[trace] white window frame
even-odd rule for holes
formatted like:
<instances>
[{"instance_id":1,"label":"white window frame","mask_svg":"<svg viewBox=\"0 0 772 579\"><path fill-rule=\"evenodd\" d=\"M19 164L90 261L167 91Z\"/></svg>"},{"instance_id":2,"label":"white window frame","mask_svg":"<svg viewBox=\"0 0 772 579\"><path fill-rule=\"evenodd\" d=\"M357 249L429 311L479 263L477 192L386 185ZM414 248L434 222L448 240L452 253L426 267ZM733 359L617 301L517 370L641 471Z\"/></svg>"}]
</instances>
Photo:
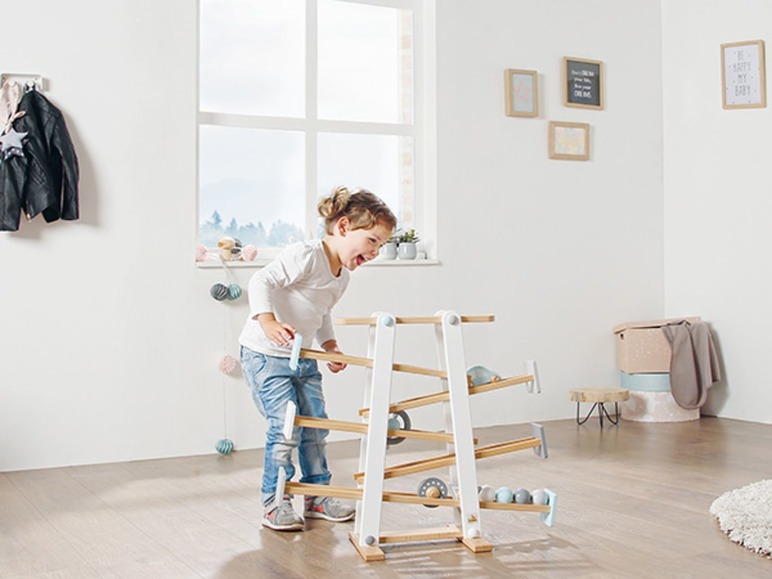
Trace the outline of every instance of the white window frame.
<instances>
[{"instance_id":1,"label":"white window frame","mask_svg":"<svg viewBox=\"0 0 772 579\"><path fill-rule=\"evenodd\" d=\"M414 144L414 226L421 236L421 248L429 258L408 264L437 263L436 110L436 0L338 0L352 3L414 10L413 52L414 68L413 125L393 123L327 120L318 119L317 94L318 13L317 0L306 0L306 103L305 118L218 113L200 111L200 91L197 87L197 172L200 161L200 127L206 125L226 127L299 131L305 134L305 175L306 213L305 231L307 238L317 237L318 219L315 209L319 194L317 190L317 138L320 132L399 136L412 136ZM261 248L258 257L254 262L230 262L229 266L263 266L280 253L281 248ZM197 175L196 221L199 228L198 179ZM372 262L393 265L405 265L408 261ZM220 265L209 261L197 263L203 267ZM200 34L200 20L201 11L199 7L196 34Z\"/></svg>"}]
</instances>

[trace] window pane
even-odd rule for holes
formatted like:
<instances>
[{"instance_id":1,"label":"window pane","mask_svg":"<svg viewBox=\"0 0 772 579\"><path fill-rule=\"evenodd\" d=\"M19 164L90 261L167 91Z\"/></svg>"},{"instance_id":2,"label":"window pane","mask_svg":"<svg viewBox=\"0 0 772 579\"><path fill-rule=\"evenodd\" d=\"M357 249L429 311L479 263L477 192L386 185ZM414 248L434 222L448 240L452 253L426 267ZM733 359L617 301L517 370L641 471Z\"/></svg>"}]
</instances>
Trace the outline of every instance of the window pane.
<instances>
[{"instance_id":1,"label":"window pane","mask_svg":"<svg viewBox=\"0 0 772 579\"><path fill-rule=\"evenodd\" d=\"M350 188L364 188L370 190L386 202L398 218L401 227L412 227L414 222L413 207L413 151L412 138L395 136L322 133L318 139L318 190L323 194L327 194L337 186L344 185Z\"/></svg>"},{"instance_id":2,"label":"window pane","mask_svg":"<svg viewBox=\"0 0 772 579\"><path fill-rule=\"evenodd\" d=\"M204 111L238 114L270 115L296 117L304 116L305 100L305 0L201 0L200 29L200 109Z\"/></svg>"},{"instance_id":3,"label":"window pane","mask_svg":"<svg viewBox=\"0 0 772 579\"><path fill-rule=\"evenodd\" d=\"M324 119L398 123L412 123L413 64L412 43L412 11L329 0L323 0L319 2L318 109L319 117Z\"/></svg>"},{"instance_id":4,"label":"window pane","mask_svg":"<svg viewBox=\"0 0 772 579\"><path fill-rule=\"evenodd\" d=\"M215 247L219 238L225 235L237 238L244 244L254 244L261 247L282 247L294 241L304 239L305 207L304 136L301 132L209 126L200 126L199 188L199 241L207 247Z\"/></svg>"}]
</instances>

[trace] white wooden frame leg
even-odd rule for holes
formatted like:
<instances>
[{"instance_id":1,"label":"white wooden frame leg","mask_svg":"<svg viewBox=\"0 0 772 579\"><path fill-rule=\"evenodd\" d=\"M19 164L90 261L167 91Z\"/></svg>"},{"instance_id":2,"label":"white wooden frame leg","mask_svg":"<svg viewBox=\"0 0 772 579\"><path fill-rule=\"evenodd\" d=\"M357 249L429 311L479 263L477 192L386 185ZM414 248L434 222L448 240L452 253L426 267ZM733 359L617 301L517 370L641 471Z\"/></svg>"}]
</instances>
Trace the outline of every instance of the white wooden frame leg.
<instances>
[{"instance_id":1,"label":"white wooden frame leg","mask_svg":"<svg viewBox=\"0 0 772 579\"><path fill-rule=\"evenodd\" d=\"M453 311L438 312L442 319L441 329L445 368L447 372L447 385L450 395L450 409L456 457L456 470L460 516L464 539L476 539L481 536L480 509L477 491L476 463L466 370L463 342L461 316Z\"/></svg>"},{"instance_id":2,"label":"white wooden frame leg","mask_svg":"<svg viewBox=\"0 0 772 579\"><path fill-rule=\"evenodd\" d=\"M286 472L284 467L278 467L278 475L277 482L273 504L273 508L280 506L282 503L285 492L286 478Z\"/></svg>"},{"instance_id":3,"label":"white wooden frame leg","mask_svg":"<svg viewBox=\"0 0 772 579\"><path fill-rule=\"evenodd\" d=\"M435 330L438 364L439 368L447 373L446 351L444 346L445 340L442 324L435 324ZM453 434L455 440L455 436L452 412L450 404L449 400L441 404L444 416L445 428L445 432ZM455 464L448 467L448 486L451 492L454 496L459 494L457 471ZM462 527L461 508L453 508L454 522L460 529ZM449 392L448 379L444 377L441 381L441 388L442 392ZM449 442L446 445L446 452L449 454L455 453L455 442ZM445 311L438 311L435 315L441 317Z\"/></svg>"},{"instance_id":4,"label":"white wooden frame leg","mask_svg":"<svg viewBox=\"0 0 772 579\"><path fill-rule=\"evenodd\" d=\"M527 375L531 375L534 377L533 381L527 383L526 386L528 393L541 393L541 387L539 378L537 365L535 360L524 360L524 373Z\"/></svg>"},{"instance_id":5,"label":"white wooden frame leg","mask_svg":"<svg viewBox=\"0 0 772 579\"><path fill-rule=\"evenodd\" d=\"M381 511L384 483L385 458L393 363L396 320L391 314L377 313L372 316L378 320L370 329L370 338L368 348L368 357L373 360L373 366L368 371L368 388L365 394L365 407L370 407L368 430L367 434L361 438L360 459L360 471L365 473L362 489L362 500L358 501L355 528L359 547L377 546L379 541Z\"/></svg>"},{"instance_id":6,"label":"white wooden frame leg","mask_svg":"<svg viewBox=\"0 0 772 579\"><path fill-rule=\"evenodd\" d=\"M289 440L292 436L297 409L295 404L291 401L289 401L285 413L285 418L283 428L283 436ZM281 465L278 469L278 475L273 506L277 507L281 505L285 493L286 477L286 470Z\"/></svg>"},{"instance_id":7,"label":"white wooden frame leg","mask_svg":"<svg viewBox=\"0 0 772 579\"><path fill-rule=\"evenodd\" d=\"M545 432L544 428L541 424L537 423L531 423L532 437L541 439L541 445L533 448L534 454L544 459L547 459L549 454L548 451Z\"/></svg>"}]
</instances>

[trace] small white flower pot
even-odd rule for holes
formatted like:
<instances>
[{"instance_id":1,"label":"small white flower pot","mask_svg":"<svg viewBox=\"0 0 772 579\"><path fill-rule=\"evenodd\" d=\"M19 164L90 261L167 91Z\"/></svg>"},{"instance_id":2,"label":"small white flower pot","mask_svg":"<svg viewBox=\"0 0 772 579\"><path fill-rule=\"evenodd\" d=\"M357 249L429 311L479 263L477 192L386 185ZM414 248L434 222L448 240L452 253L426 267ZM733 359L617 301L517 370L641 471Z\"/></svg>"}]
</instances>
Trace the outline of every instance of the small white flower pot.
<instances>
[{"instance_id":1,"label":"small white flower pot","mask_svg":"<svg viewBox=\"0 0 772 579\"><path fill-rule=\"evenodd\" d=\"M417 251L415 243L409 242L403 242L398 244L398 253L399 259L406 260L412 260L416 259Z\"/></svg>"},{"instance_id":2,"label":"small white flower pot","mask_svg":"<svg viewBox=\"0 0 772 579\"><path fill-rule=\"evenodd\" d=\"M380 248L379 253L383 259L392 260L396 259L398 253L397 244L393 242L386 243Z\"/></svg>"}]
</instances>

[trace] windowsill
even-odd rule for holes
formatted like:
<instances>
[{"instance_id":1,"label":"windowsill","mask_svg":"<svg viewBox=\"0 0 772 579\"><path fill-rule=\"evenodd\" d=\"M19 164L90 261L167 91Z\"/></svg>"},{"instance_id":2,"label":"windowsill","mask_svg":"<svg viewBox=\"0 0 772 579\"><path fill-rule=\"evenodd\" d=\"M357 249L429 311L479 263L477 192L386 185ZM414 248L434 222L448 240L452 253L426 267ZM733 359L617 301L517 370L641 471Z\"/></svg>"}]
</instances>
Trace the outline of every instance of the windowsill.
<instances>
[{"instance_id":1,"label":"windowsill","mask_svg":"<svg viewBox=\"0 0 772 579\"><path fill-rule=\"evenodd\" d=\"M265 259L261 260L257 259L253 261L236 261L228 262L226 267L222 261L214 259L210 259L206 261L195 262L196 267L202 269L208 269L228 267L229 268L258 268L263 267L268 264L272 260ZM390 260L378 258L363 265L363 267L377 267L384 266L388 267L409 266L432 266L441 264L437 259L426 259L404 260L396 259Z\"/></svg>"},{"instance_id":2,"label":"windowsill","mask_svg":"<svg viewBox=\"0 0 772 579\"><path fill-rule=\"evenodd\" d=\"M439 265L440 263L437 259L428 259L430 258L407 260L395 259L384 259L378 258L365 264L365 266L410 266L433 265Z\"/></svg>"}]
</instances>

